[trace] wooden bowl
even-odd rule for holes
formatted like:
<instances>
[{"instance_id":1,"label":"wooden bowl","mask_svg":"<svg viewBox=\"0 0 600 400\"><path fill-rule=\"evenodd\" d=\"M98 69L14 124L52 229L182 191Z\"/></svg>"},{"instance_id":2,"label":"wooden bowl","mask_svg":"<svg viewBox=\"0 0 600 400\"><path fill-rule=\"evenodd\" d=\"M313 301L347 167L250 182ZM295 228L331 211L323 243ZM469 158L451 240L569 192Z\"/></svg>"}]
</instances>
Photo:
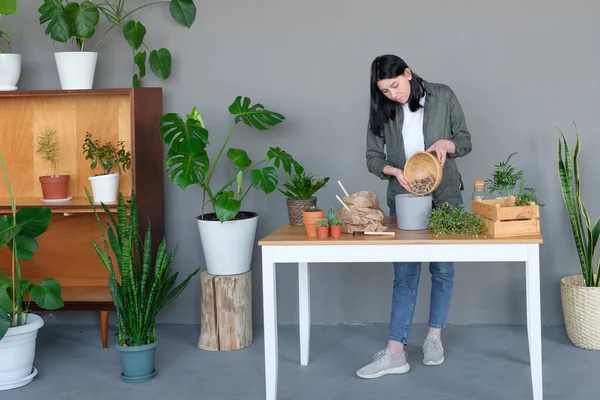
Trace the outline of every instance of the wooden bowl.
<instances>
[{"instance_id":1,"label":"wooden bowl","mask_svg":"<svg viewBox=\"0 0 600 400\"><path fill-rule=\"evenodd\" d=\"M410 189L409 192L416 195L428 195L438 188L442 179L442 168L440 163L436 157L433 154L425 152L417 152L410 157L405 164L404 173L405 178L409 183L414 180L425 178L428 176L432 176L434 178L435 182L432 188L428 191L424 193L417 193Z\"/></svg>"}]
</instances>

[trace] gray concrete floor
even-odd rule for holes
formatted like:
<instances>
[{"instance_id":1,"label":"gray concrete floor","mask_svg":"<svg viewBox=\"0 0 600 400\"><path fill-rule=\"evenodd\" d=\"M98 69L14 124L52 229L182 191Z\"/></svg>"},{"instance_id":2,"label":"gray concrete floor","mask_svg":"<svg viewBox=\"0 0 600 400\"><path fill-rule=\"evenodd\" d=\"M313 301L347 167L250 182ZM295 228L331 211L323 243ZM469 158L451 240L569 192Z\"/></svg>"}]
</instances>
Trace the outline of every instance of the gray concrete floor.
<instances>
[{"instance_id":1,"label":"gray concrete floor","mask_svg":"<svg viewBox=\"0 0 600 400\"><path fill-rule=\"evenodd\" d=\"M421 364L419 347L427 327L420 325L414 326L408 350L412 369L407 375L382 377L374 380L363 380L355 377L355 370L371 360L373 353L381 349L385 342L387 326L316 326L312 327L311 358L310 366L300 367L297 326L280 326L279 400L317 400L326 399L355 400L402 399L419 400L474 399L478 400L531 399L526 328L510 326L449 326L443 335L447 361L439 367L427 367ZM199 327L175 325L158 326L160 340L156 361L157 375L152 381L139 384L125 384L120 378L120 366L112 327L109 350L101 350L98 327L92 326L67 326L45 325L39 333L35 366L40 372L31 384L15 390L0 392L1 400L45 400L154 399L251 400L264 399L264 366L262 332L260 327L255 328L255 342L248 348L236 351L217 353L196 349ZM544 387L546 400L584 400L597 398L597 381L600 368L600 353L578 349L569 342L563 327L547 327L543 329Z\"/></svg>"}]
</instances>

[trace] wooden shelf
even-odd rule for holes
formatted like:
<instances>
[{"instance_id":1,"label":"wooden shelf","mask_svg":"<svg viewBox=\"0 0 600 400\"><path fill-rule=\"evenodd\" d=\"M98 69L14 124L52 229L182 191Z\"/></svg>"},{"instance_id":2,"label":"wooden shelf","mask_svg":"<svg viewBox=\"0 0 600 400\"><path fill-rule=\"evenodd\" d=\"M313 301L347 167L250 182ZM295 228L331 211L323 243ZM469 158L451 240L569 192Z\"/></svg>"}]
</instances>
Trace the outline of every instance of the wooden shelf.
<instances>
[{"instance_id":1,"label":"wooden shelf","mask_svg":"<svg viewBox=\"0 0 600 400\"><path fill-rule=\"evenodd\" d=\"M74 197L70 200L66 202L52 203L42 201L41 198L35 197L25 197L15 199L17 209L25 207L49 207L53 213L93 213L93 209L89 203L87 197ZM10 212L11 208L10 203L8 198L0 198L0 213L5 213ZM117 211L117 202L113 203L105 203L108 207L110 211ZM100 203L95 203L96 209L99 213L104 213L104 209ZM129 203L129 195L124 199Z\"/></svg>"},{"instance_id":2,"label":"wooden shelf","mask_svg":"<svg viewBox=\"0 0 600 400\"><path fill-rule=\"evenodd\" d=\"M135 89L129 88L112 88L108 89L75 90L29 90L7 91L0 91L0 97L50 97L67 96L71 97L76 96L87 96L110 95L128 95L134 92Z\"/></svg>"}]
</instances>

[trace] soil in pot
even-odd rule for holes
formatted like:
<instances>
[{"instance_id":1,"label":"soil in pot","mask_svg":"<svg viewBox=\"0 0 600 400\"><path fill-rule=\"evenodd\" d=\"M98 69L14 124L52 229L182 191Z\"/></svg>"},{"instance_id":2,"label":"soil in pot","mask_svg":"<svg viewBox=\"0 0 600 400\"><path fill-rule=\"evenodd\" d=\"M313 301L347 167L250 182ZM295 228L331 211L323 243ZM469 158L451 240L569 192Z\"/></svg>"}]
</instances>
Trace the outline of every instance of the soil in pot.
<instances>
[{"instance_id":1,"label":"soil in pot","mask_svg":"<svg viewBox=\"0 0 600 400\"><path fill-rule=\"evenodd\" d=\"M322 210L317 211L303 211L303 223L305 227L306 233L308 237L317 237L316 220L325 218Z\"/></svg>"},{"instance_id":2,"label":"soil in pot","mask_svg":"<svg viewBox=\"0 0 600 400\"><path fill-rule=\"evenodd\" d=\"M320 239L327 239L329 236L329 227L327 226L316 227L317 231L317 238Z\"/></svg>"},{"instance_id":3,"label":"soil in pot","mask_svg":"<svg viewBox=\"0 0 600 400\"><path fill-rule=\"evenodd\" d=\"M302 226L303 222L303 211L306 210L312 206L317 206L317 197L313 197L308 200L292 200L286 197L286 201L288 212L289 224L292 226Z\"/></svg>"},{"instance_id":4,"label":"soil in pot","mask_svg":"<svg viewBox=\"0 0 600 400\"><path fill-rule=\"evenodd\" d=\"M42 176L38 178L41 184L43 196L43 199L47 200L54 199L66 199L68 196L68 189L69 185L70 175L61 175L57 176Z\"/></svg>"},{"instance_id":5,"label":"soil in pot","mask_svg":"<svg viewBox=\"0 0 600 400\"><path fill-rule=\"evenodd\" d=\"M155 376L156 372L154 367L155 363L155 354L158 341L153 343L141 346L122 346L117 344L116 346L120 354L122 370L121 377L125 382L132 383L138 383L147 381L151 379Z\"/></svg>"},{"instance_id":6,"label":"soil in pot","mask_svg":"<svg viewBox=\"0 0 600 400\"><path fill-rule=\"evenodd\" d=\"M330 227L330 231L331 237L337 239L341 238L342 230L342 225L331 225Z\"/></svg>"}]
</instances>

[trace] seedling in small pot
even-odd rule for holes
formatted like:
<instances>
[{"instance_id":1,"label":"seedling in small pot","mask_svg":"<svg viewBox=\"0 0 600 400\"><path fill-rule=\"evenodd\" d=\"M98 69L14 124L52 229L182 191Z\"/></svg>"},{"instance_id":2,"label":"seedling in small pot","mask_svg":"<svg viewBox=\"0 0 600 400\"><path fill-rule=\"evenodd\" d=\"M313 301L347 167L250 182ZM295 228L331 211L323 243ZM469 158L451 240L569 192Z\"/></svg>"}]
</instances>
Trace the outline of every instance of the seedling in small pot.
<instances>
[{"instance_id":1,"label":"seedling in small pot","mask_svg":"<svg viewBox=\"0 0 600 400\"><path fill-rule=\"evenodd\" d=\"M341 237L342 229L342 223L338 218L334 218L333 220L329 222L331 237L334 238L339 238Z\"/></svg>"},{"instance_id":2,"label":"seedling in small pot","mask_svg":"<svg viewBox=\"0 0 600 400\"><path fill-rule=\"evenodd\" d=\"M323 218L321 219L320 219L315 222L317 230L317 238L322 239L327 239L329 236L329 224L327 219Z\"/></svg>"},{"instance_id":3,"label":"seedling in small pot","mask_svg":"<svg viewBox=\"0 0 600 400\"><path fill-rule=\"evenodd\" d=\"M70 175L59 175L58 168L60 164L60 143L55 130L48 129L39 133L37 140L36 153L40 154L42 159L50 164L52 174L39 177L42 188L43 199L63 199L68 200L68 190Z\"/></svg>"}]
</instances>

